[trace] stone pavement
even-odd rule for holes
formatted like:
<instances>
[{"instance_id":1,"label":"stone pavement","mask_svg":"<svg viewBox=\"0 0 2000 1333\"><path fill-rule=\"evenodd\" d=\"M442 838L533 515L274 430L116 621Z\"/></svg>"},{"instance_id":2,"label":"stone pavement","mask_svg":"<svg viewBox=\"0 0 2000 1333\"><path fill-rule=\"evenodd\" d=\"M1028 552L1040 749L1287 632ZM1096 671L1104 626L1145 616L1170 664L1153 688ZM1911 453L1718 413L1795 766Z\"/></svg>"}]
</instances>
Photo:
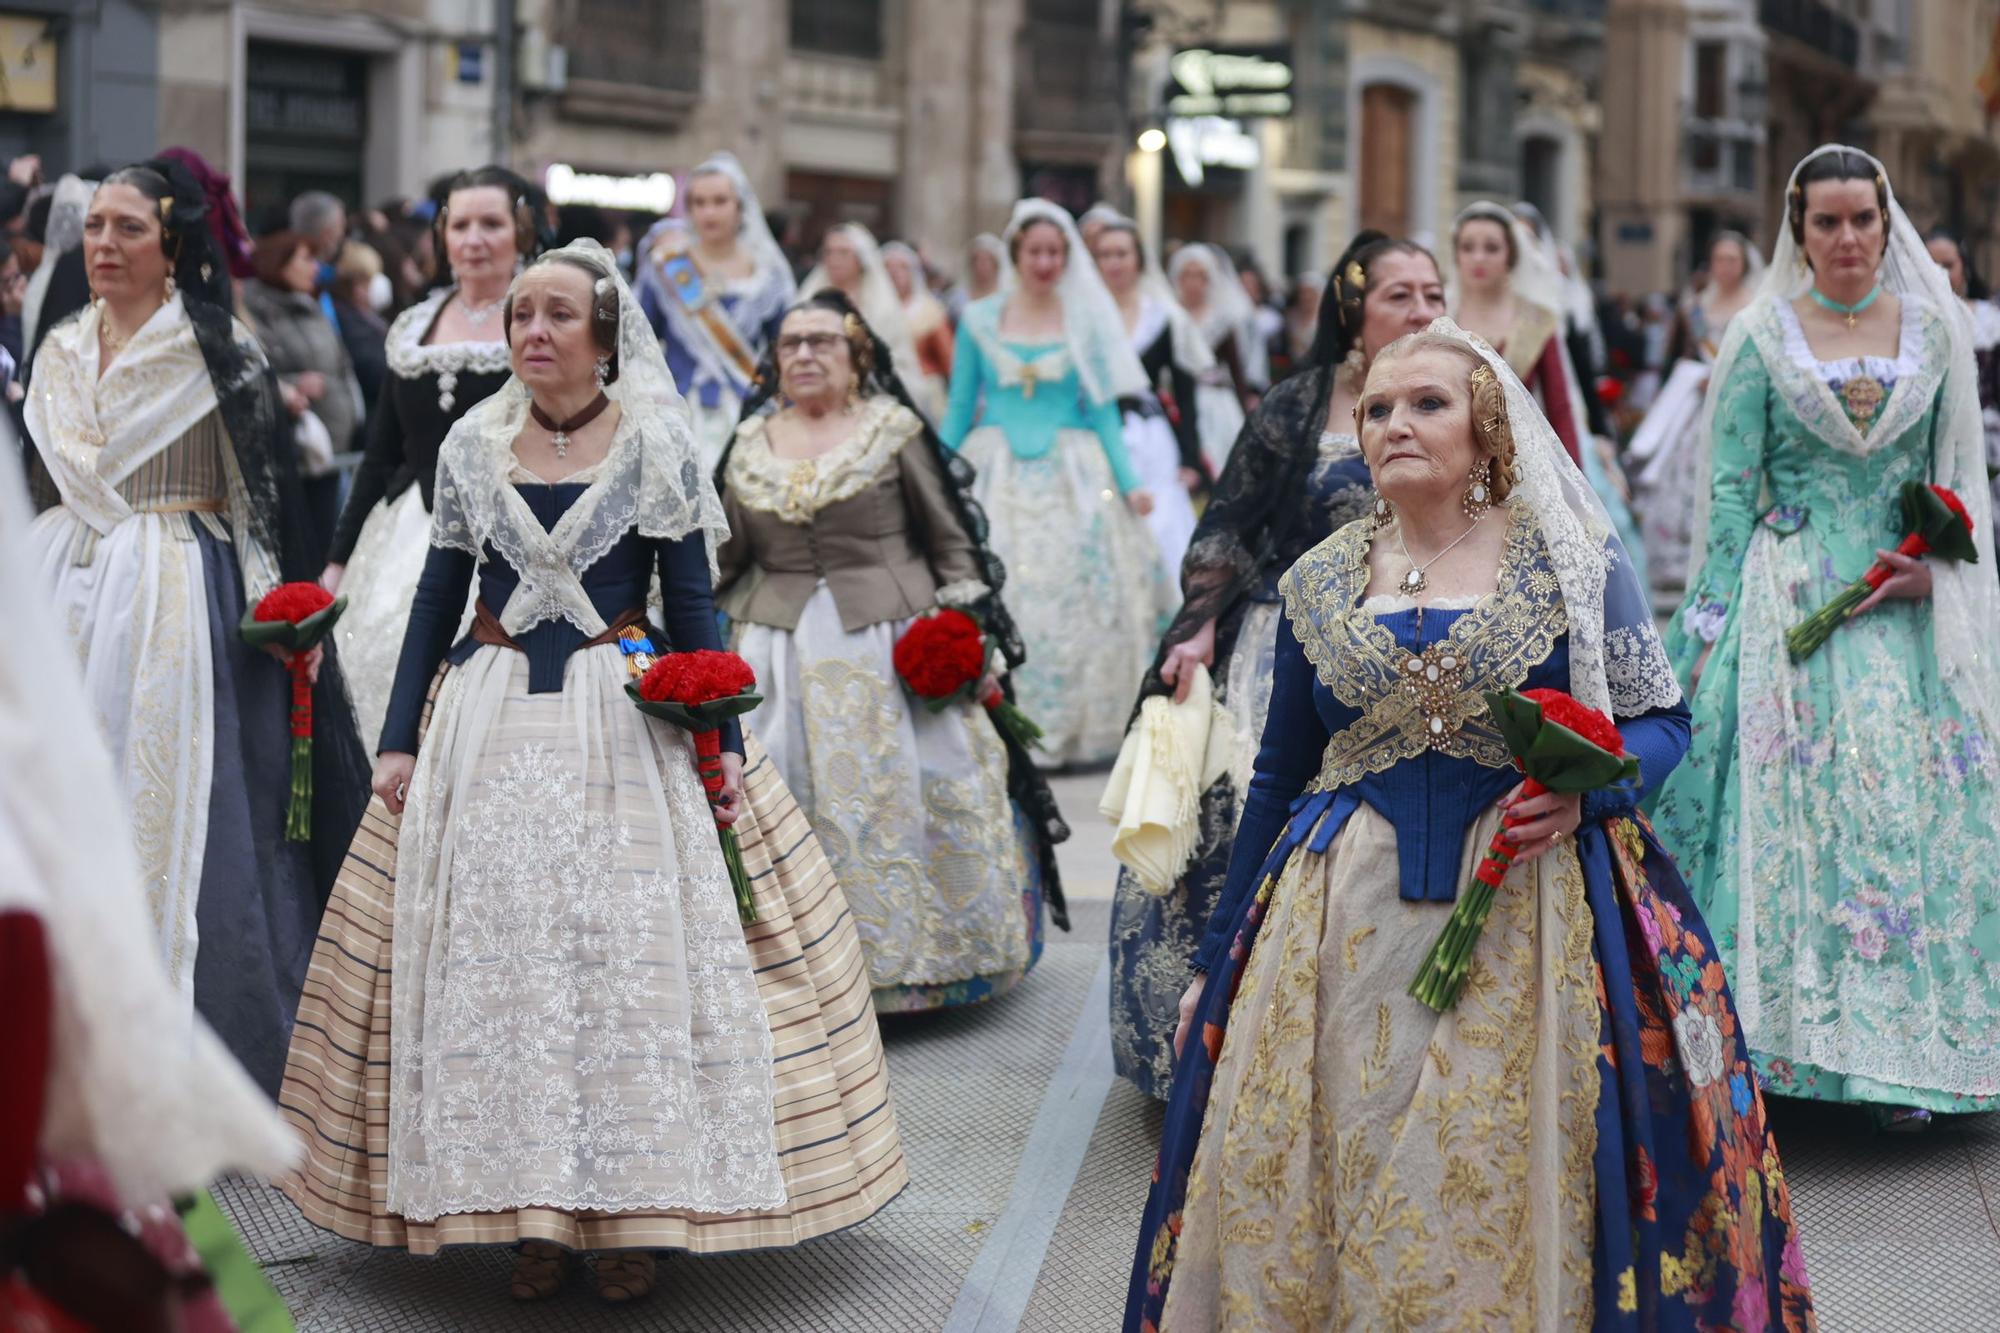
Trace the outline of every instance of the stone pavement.
<instances>
[{"instance_id":1,"label":"stone pavement","mask_svg":"<svg viewBox=\"0 0 2000 1333\"><path fill-rule=\"evenodd\" d=\"M277 1193L247 1182L227 1181L218 1193L307 1333L416 1333L420 1330L656 1330L666 1333L900 1333L1106 1330L1116 1328L1160 1120L1159 1109L1110 1074L1105 1018L1104 944L1115 869L1095 806L1101 775L1059 779L1056 790L1077 831L1063 856L1075 931L1052 937L1042 963L1012 995L988 1007L886 1022L891 1073L912 1174L910 1190L869 1223L801 1249L663 1263L661 1289L638 1309L608 1309L581 1279L546 1304L517 1306L506 1297L507 1254L497 1250L450 1250L431 1260L356 1245L309 1228ZM2000 1115L1969 1118L1915 1139L1873 1136L1846 1110L1783 1105L1776 1118L1824 1333L2000 1330Z\"/></svg>"}]
</instances>

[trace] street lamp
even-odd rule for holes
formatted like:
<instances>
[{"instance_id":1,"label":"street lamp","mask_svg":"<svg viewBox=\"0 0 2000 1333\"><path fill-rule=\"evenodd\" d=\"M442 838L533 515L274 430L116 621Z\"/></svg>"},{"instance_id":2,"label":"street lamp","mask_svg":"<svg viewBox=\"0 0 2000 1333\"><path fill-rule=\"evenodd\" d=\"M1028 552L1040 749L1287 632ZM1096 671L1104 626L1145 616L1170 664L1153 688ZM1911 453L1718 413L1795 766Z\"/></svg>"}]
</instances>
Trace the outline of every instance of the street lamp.
<instances>
[{"instance_id":1,"label":"street lamp","mask_svg":"<svg viewBox=\"0 0 2000 1333\"><path fill-rule=\"evenodd\" d=\"M1137 146L1141 152L1158 153L1166 147L1167 137L1163 130L1158 127L1148 127L1137 136Z\"/></svg>"}]
</instances>

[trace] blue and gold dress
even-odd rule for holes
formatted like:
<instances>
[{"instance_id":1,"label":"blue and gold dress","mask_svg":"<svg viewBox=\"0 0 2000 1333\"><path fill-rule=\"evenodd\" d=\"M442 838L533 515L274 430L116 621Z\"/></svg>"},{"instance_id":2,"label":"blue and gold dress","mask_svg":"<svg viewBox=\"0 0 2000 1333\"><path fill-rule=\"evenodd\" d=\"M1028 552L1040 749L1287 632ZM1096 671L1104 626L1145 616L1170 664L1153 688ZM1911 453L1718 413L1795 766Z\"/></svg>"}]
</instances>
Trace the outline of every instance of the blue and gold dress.
<instances>
[{"instance_id":1,"label":"blue and gold dress","mask_svg":"<svg viewBox=\"0 0 2000 1333\"><path fill-rule=\"evenodd\" d=\"M1368 597L1369 523L1348 524L1284 576L1272 705L1228 880L1198 960L1209 978L1176 1078L1132 1279L1126 1328L1328 1327L1634 1328L1811 1327L1811 1307L1784 1179L1715 950L1676 872L1625 789L1587 795L1577 837L1506 874L1457 1008L1437 1015L1405 992L1502 816L1495 804L1519 779L1481 701L1481 691L1570 686L1571 626L1562 587L1532 511L1514 502L1495 593L1457 605ZM1644 788L1658 784L1686 748L1686 708L1616 683L1612 707ZM1605 613L1607 644L1650 628L1637 582L1625 570Z\"/></svg>"}]
</instances>

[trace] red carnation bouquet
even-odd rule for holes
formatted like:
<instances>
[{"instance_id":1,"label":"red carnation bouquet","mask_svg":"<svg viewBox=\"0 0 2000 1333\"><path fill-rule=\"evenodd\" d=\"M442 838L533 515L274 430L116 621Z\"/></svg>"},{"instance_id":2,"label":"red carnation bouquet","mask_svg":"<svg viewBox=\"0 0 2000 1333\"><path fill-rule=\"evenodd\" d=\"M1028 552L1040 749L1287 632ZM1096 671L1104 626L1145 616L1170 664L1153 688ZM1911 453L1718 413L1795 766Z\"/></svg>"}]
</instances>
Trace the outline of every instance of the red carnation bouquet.
<instances>
[{"instance_id":1,"label":"red carnation bouquet","mask_svg":"<svg viewBox=\"0 0 2000 1333\"><path fill-rule=\"evenodd\" d=\"M336 598L316 582L295 581L277 585L249 609L239 627L241 638L254 647L283 649L292 684L291 721L291 778L285 837L296 842L311 840L313 702L308 660L311 651L322 642L346 607L346 598Z\"/></svg>"},{"instance_id":2,"label":"red carnation bouquet","mask_svg":"<svg viewBox=\"0 0 2000 1333\"><path fill-rule=\"evenodd\" d=\"M1622 736L1609 717L1559 690L1539 689L1522 692L1492 692L1483 697L1524 778L1523 799L1550 792L1583 793L1637 778L1638 760L1625 754ZM1409 989L1409 993L1439 1013L1454 1006L1469 972L1471 958L1491 910L1497 889L1519 850L1501 829L1492 839L1470 885L1459 896L1452 913ZM1508 827L1520 822L1510 814L1503 823Z\"/></svg>"},{"instance_id":3,"label":"red carnation bouquet","mask_svg":"<svg viewBox=\"0 0 2000 1333\"><path fill-rule=\"evenodd\" d=\"M628 683L625 690L642 712L681 726L692 734L702 783L712 803L721 793L724 784L719 729L724 720L750 711L762 702L751 666L737 654L712 649L661 654L636 683ZM717 829L741 921L746 925L758 921L754 901L734 828L718 823Z\"/></svg>"},{"instance_id":4,"label":"red carnation bouquet","mask_svg":"<svg viewBox=\"0 0 2000 1333\"><path fill-rule=\"evenodd\" d=\"M1950 560L1977 562L1977 554L1972 535L1972 521L1962 501L1949 488L1912 481L1903 483L1899 500L1906 535L1896 549L1899 554L1911 558L1934 554ZM1817 651L1840 624L1854 615L1864 601L1890 577L1894 570L1879 559L1858 579L1844 588L1831 601L1787 632L1786 641L1791 661L1800 663Z\"/></svg>"},{"instance_id":5,"label":"red carnation bouquet","mask_svg":"<svg viewBox=\"0 0 2000 1333\"><path fill-rule=\"evenodd\" d=\"M1043 730L1003 693L998 684L983 685L988 651L986 637L978 622L964 611L946 607L917 618L895 644L892 655L893 666L907 687L935 714L964 699L978 699L1004 734L1024 748L1039 747Z\"/></svg>"}]
</instances>

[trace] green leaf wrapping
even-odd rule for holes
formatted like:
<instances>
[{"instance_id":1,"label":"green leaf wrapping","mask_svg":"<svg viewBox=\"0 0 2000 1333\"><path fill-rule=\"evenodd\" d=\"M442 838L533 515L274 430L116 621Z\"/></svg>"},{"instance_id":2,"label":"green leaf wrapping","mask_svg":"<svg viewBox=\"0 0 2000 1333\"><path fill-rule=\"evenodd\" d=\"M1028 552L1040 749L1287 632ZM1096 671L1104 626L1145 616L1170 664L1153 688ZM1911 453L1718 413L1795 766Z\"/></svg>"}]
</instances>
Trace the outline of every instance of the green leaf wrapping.
<instances>
[{"instance_id":1,"label":"green leaf wrapping","mask_svg":"<svg viewBox=\"0 0 2000 1333\"><path fill-rule=\"evenodd\" d=\"M347 600L345 596L335 598L328 606L299 622L255 620L255 603L249 606L239 624L240 637L252 647L278 646L292 652L308 652L325 638L346 608Z\"/></svg>"},{"instance_id":2,"label":"green leaf wrapping","mask_svg":"<svg viewBox=\"0 0 2000 1333\"><path fill-rule=\"evenodd\" d=\"M763 702L763 697L753 690L697 705L647 700L641 693L637 684L628 682L624 688L629 698L641 712L675 724L691 731L717 730L726 719L752 711Z\"/></svg>"},{"instance_id":3,"label":"green leaf wrapping","mask_svg":"<svg viewBox=\"0 0 2000 1333\"><path fill-rule=\"evenodd\" d=\"M1544 720L1539 704L1514 691L1495 691L1483 695L1506 744L1525 775L1534 778L1550 790L1563 793L1579 793L1601 789L1638 776L1638 759L1611 753L1565 726Z\"/></svg>"}]
</instances>

